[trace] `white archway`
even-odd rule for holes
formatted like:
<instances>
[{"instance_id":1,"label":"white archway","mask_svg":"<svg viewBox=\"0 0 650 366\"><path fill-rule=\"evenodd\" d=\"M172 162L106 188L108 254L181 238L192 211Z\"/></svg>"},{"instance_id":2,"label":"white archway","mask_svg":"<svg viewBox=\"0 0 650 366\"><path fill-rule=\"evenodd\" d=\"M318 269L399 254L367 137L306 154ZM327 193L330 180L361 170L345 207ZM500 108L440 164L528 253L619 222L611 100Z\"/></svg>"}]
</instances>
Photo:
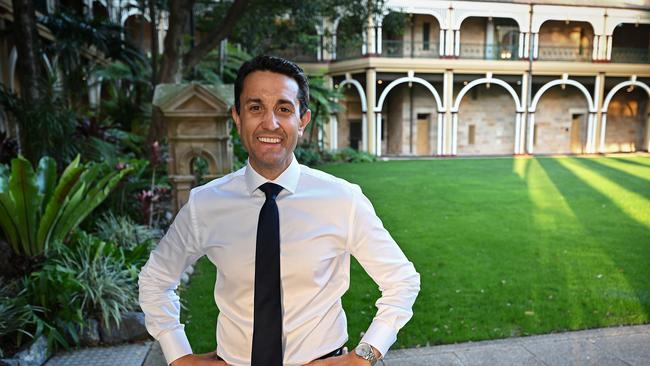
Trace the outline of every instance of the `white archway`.
<instances>
[{"instance_id":1,"label":"white archway","mask_svg":"<svg viewBox=\"0 0 650 366\"><path fill-rule=\"evenodd\" d=\"M428 89L433 95L437 104L437 108L439 113L444 113L444 107L440 97L438 93L432 85L425 80L421 78L410 75L410 76L399 78L390 83L383 91L380 97L374 112L381 112L383 104L389 92L395 87L400 84L408 82L413 82L422 85Z\"/></svg>"},{"instance_id":2,"label":"white archway","mask_svg":"<svg viewBox=\"0 0 650 366\"><path fill-rule=\"evenodd\" d=\"M569 85L574 86L580 90L587 100L588 104L588 119L587 132L586 153L595 153L595 127L594 125L597 111L593 99L584 85L583 85L577 81L569 79L565 76L564 78L550 81L542 86L537 92L532 100L529 109L528 135L527 148L528 154L532 154L534 149L533 145L534 141L535 112L538 103L542 95L550 88L559 85Z\"/></svg>"},{"instance_id":3,"label":"white archway","mask_svg":"<svg viewBox=\"0 0 650 366\"><path fill-rule=\"evenodd\" d=\"M601 111L602 115L601 130L599 145L599 152L604 154L605 150L605 136L606 132L607 112L609 104L616 93L623 88L630 86L637 86L645 90L650 99L650 87L644 83L636 80L629 80L618 84L610 90L605 99Z\"/></svg>"},{"instance_id":4,"label":"white archway","mask_svg":"<svg viewBox=\"0 0 650 366\"><path fill-rule=\"evenodd\" d=\"M451 110L452 114L452 155L456 155L457 151L458 137L458 115L460 103L467 92L474 87L481 84L496 84L501 86L507 90L514 99L516 108L515 129L515 139L513 153L518 154L523 153L521 145L521 141L523 141L523 136L521 136L523 131L522 126L522 118L524 111L524 109L516 92L509 84L502 80L493 78L489 73L487 77L474 80L463 87L456 98Z\"/></svg>"},{"instance_id":5,"label":"white archway","mask_svg":"<svg viewBox=\"0 0 650 366\"><path fill-rule=\"evenodd\" d=\"M410 83L414 82L424 86L426 88L431 92L436 102L437 108L438 141L437 150L438 155L442 154L443 123L442 119L445 112L444 106L438 93L434 87L424 79L414 76L413 72L409 71L408 76L396 79L389 84L382 92L379 98L375 111L376 128L375 131L375 145L379 153L377 154L379 157L380 153L382 124L382 117L381 115L383 104L389 92L395 87L400 84L409 82Z\"/></svg>"},{"instance_id":6,"label":"white archway","mask_svg":"<svg viewBox=\"0 0 650 366\"><path fill-rule=\"evenodd\" d=\"M587 100L589 107L589 112L595 113L596 111L593 100L586 87L577 81L569 79L558 79L549 82L542 86L538 92L537 92L532 100L529 110L529 112L534 113L537 105L542 95L549 89L554 86L561 85L570 85L574 86L580 90L583 94Z\"/></svg>"},{"instance_id":7,"label":"white archway","mask_svg":"<svg viewBox=\"0 0 650 366\"><path fill-rule=\"evenodd\" d=\"M367 101L366 97L365 92L360 82L351 78L347 78L339 84L339 88L345 85L353 85L357 91L359 95L361 103L362 117L362 151L368 151L368 138L367 134L368 129L366 111L367 113Z\"/></svg>"}]
</instances>

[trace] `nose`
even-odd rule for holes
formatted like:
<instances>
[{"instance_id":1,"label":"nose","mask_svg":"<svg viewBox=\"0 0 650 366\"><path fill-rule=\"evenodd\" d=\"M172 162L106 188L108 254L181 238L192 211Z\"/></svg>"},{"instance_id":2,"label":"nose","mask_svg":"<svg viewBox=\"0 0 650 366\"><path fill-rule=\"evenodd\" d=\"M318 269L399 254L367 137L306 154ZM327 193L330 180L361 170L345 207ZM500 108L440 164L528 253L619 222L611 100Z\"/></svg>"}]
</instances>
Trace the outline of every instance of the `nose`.
<instances>
[{"instance_id":1,"label":"nose","mask_svg":"<svg viewBox=\"0 0 650 366\"><path fill-rule=\"evenodd\" d=\"M269 110L264 114L262 122L262 126L264 129L272 131L278 129L280 125L279 121L276 115L273 110Z\"/></svg>"}]
</instances>

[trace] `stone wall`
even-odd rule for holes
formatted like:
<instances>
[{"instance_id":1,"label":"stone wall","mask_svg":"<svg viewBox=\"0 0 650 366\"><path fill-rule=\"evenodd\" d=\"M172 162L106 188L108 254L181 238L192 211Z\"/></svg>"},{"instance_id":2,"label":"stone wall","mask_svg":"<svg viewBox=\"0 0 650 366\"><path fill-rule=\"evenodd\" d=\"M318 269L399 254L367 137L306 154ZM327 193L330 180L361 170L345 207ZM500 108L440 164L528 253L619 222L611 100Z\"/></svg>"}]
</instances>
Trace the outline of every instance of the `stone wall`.
<instances>
[{"instance_id":1,"label":"stone wall","mask_svg":"<svg viewBox=\"0 0 650 366\"><path fill-rule=\"evenodd\" d=\"M632 92L627 92L625 89L618 91L612 99L608 107L607 116L605 140L605 152L631 152L645 149L644 142L645 136L647 132L648 106L648 97L646 92L639 88L634 88Z\"/></svg>"},{"instance_id":2,"label":"stone wall","mask_svg":"<svg viewBox=\"0 0 650 366\"><path fill-rule=\"evenodd\" d=\"M516 106L514 99L502 86L493 85L488 89L484 83L475 87L464 96L459 106L458 125L458 134L457 155L491 155L514 154ZM474 128L474 142L470 144L470 128L473 124ZM455 88L460 89L462 85Z\"/></svg>"},{"instance_id":3,"label":"stone wall","mask_svg":"<svg viewBox=\"0 0 650 366\"><path fill-rule=\"evenodd\" d=\"M534 148L534 154L568 154L572 152L571 147L571 131L573 115L581 115L581 129L585 131L587 122L588 104L583 94L576 88L572 86L568 86L563 91L560 86L556 86L544 92L538 104L535 115L536 134ZM584 131L580 133L585 136Z\"/></svg>"}]
</instances>

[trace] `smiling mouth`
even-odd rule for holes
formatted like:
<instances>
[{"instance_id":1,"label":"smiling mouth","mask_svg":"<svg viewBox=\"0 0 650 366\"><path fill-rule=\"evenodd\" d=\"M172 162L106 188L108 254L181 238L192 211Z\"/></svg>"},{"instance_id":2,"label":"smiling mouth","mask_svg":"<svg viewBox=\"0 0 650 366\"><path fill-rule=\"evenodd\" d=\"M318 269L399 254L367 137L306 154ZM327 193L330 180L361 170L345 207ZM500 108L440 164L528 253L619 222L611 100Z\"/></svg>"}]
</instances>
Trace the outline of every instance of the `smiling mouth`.
<instances>
[{"instance_id":1,"label":"smiling mouth","mask_svg":"<svg viewBox=\"0 0 650 366\"><path fill-rule=\"evenodd\" d=\"M265 143L276 144L281 142L281 139L276 137L257 137L258 141Z\"/></svg>"}]
</instances>

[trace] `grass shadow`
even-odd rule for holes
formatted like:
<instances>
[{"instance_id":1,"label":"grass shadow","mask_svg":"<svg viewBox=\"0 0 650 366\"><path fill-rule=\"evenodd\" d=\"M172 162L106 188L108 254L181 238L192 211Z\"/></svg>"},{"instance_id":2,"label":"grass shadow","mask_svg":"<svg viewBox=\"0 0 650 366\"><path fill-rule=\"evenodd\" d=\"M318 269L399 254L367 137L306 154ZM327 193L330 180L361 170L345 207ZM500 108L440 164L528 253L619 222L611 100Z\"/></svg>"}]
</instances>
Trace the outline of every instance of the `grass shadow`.
<instances>
[{"instance_id":1,"label":"grass shadow","mask_svg":"<svg viewBox=\"0 0 650 366\"><path fill-rule=\"evenodd\" d=\"M627 164L646 168L650 168L650 163L646 164L640 161L639 162L639 158L631 157L617 157L611 159Z\"/></svg>"},{"instance_id":2,"label":"grass shadow","mask_svg":"<svg viewBox=\"0 0 650 366\"><path fill-rule=\"evenodd\" d=\"M587 169L584 164L573 165L576 159L568 159L561 163L556 159L539 159L540 164L554 182L581 223L591 237L598 238L596 244L616 265L616 271L597 275L599 279L612 280L612 286L603 285L600 289L604 308L608 309L600 326L644 323L648 321L650 312L650 265L650 230L625 212L610 198L591 185L596 183L587 181L576 170L577 165ZM630 288L623 288L621 284L612 279L623 278ZM638 312L639 309L642 314L630 315Z\"/></svg>"},{"instance_id":3,"label":"grass shadow","mask_svg":"<svg viewBox=\"0 0 650 366\"><path fill-rule=\"evenodd\" d=\"M604 163L602 158L581 158L579 159L575 159L575 161L590 169L633 192L635 192L650 200L650 173L649 175L649 179L644 179L638 176L629 173L621 169L616 168Z\"/></svg>"}]
</instances>

